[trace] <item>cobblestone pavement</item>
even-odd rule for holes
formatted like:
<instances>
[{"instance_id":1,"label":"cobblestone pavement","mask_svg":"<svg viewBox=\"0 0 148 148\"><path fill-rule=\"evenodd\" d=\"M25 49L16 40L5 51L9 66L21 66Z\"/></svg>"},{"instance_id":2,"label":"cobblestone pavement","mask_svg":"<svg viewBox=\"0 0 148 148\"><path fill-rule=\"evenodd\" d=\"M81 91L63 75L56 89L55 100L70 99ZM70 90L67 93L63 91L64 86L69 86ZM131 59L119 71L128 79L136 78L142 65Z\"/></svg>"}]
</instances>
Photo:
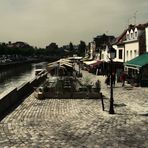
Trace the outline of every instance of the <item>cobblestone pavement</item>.
<instances>
[{"instance_id":1,"label":"cobblestone pavement","mask_svg":"<svg viewBox=\"0 0 148 148\"><path fill-rule=\"evenodd\" d=\"M101 108L101 100L85 99L52 99L38 100L34 98L33 94L29 96L26 100L11 113L4 118L0 123L0 148L16 148L14 147L21 148L47 148L98 148L148 148L148 139L147 135L148 131L148 88L134 87L127 86L124 88L121 87L121 84L117 84L114 89L114 93L115 113L117 114L112 115L108 114L110 89L104 85L104 81L105 77L101 76L94 76L84 72L84 76L90 76L93 82L97 79L100 79L102 88L101 90L104 96L105 109L104 113Z\"/></svg>"}]
</instances>

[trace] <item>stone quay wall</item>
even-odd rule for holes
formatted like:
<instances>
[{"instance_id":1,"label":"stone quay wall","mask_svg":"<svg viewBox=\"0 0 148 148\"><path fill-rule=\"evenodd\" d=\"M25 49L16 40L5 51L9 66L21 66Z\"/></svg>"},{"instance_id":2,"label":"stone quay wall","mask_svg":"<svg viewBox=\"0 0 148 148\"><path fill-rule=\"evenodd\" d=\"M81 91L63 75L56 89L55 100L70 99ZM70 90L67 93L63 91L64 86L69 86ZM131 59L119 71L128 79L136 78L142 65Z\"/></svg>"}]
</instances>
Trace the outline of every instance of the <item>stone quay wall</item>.
<instances>
[{"instance_id":1,"label":"stone quay wall","mask_svg":"<svg viewBox=\"0 0 148 148\"><path fill-rule=\"evenodd\" d=\"M34 91L34 87L38 87L42 82L44 82L47 77L47 72L42 72L40 73L32 80L28 82L23 83L22 85L16 88L12 88L5 91L4 93L0 94L0 117L2 116L10 109L18 103L22 101L22 100L26 98L25 97Z\"/></svg>"}]
</instances>

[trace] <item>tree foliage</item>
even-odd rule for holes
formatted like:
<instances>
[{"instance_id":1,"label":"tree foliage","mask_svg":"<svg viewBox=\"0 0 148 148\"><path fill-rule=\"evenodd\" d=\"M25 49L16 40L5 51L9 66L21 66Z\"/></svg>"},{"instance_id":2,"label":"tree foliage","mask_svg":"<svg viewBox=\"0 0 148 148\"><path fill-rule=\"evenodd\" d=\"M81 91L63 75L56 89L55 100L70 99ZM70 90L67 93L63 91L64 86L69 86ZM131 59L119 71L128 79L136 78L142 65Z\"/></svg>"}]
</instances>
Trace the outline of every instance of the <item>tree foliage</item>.
<instances>
[{"instance_id":1,"label":"tree foliage","mask_svg":"<svg viewBox=\"0 0 148 148\"><path fill-rule=\"evenodd\" d=\"M34 53L34 48L32 47L21 48L17 47L8 47L4 44L1 44L0 47L0 55L15 55L13 54L27 56L35 54Z\"/></svg>"},{"instance_id":2,"label":"tree foliage","mask_svg":"<svg viewBox=\"0 0 148 148\"><path fill-rule=\"evenodd\" d=\"M69 45L69 49L72 53L74 50L74 48L72 42L71 41Z\"/></svg>"},{"instance_id":3,"label":"tree foliage","mask_svg":"<svg viewBox=\"0 0 148 148\"><path fill-rule=\"evenodd\" d=\"M70 44L62 47L58 47L58 46L55 42L51 42L46 48L41 48L33 47L26 43L20 42L13 43L9 42L8 44L4 43L1 43L0 46L0 55L13 55L28 56L35 56L39 57L43 56L48 57L46 56L52 57L56 56L56 57L60 58L68 56L73 56L71 55L76 54L83 55L85 52L86 45L84 41L80 41L80 45L79 43L78 48L75 48L78 46L74 46L72 42L68 43ZM21 46L16 46L19 44Z\"/></svg>"},{"instance_id":4,"label":"tree foliage","mask_svg":"<svg viewBox=\"0 0 148 148\"><path fill-rule=\"evenodd\" d=\"M84 56L85 54L86 47L86 43L84 41L80 41L80 43L78 47L78 55L80 56Z\"/></svg>"}]
</instances>

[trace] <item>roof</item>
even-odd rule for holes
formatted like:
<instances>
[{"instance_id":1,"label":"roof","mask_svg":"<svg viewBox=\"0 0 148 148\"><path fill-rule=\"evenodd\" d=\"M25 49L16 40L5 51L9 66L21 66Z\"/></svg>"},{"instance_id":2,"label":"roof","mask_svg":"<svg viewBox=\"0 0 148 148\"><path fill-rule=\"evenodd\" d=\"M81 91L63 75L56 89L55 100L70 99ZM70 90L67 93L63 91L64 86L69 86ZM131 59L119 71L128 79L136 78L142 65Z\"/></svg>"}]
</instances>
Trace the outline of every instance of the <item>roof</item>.
<instances>
[{"instance_id":1,"label":"roof","mask_svg":"<svg viewBox=\"0 0 148 148\"><path fill-rule=\"evenodd\" d=\"M121 35L116 38L116 41L112 44L118 44L116 45L123 44L125 43L122 41L124 41L126 37L125 36L127 31L132 29L133 31L136 27L138 30L144 30L147 26L148 28L148 21L147 23L136 25L134 25L130 24L127 29L124 30Z\"/></svg>"},{"instance_id":2,"label":"roof","mask_svg":"<svg viewBox=\"0 0 148 148\"><path fill-rule=\"evenodd\" d=\"M53 65L58 66L60 64L61 65L66 63L72 65L70 60L68 59L61 59L59 60L54 62L48 63L48 66Z\"/></svg>"},{"instance_id":3,"label":"roof","mask_svg":"<svg viewBox=\"0 0 148 148\"><path fill-rule=\"evenodd\" d=\"M80 60L84 57L80 57L76 56L77 57L70 57L67 59L72 60Z\"/></svg>"},{"instance_id":4,"label":"roof","mask_svg":"<svg viewBox=\"0 0 148 148\"><path fill-rule=\"evenodd\" d=\"M126 66L129 67L133 67L140 68L148 64L148 52L146 53L141 55L123 64Z\"/></svg>"},{"instance_id":5,"label":"roof","mask_svg":"<svg viewBox=\"0 0 148 148\"><path fill-rule=\"evenodd\" d=\"M96 63L98 61L94 60L92 61L84 61L83 63L87 65L91 65Z\"/></svg>"},{"instance_id":6,"label":"roof","mask_svg":"<svg viewBox=\"0 0 148 148\"><path fill-rule=\"evenodd\" d=\"M127 29L125 29L120 36L116 38L116 41L112 44L122 44L125 39L125 34L126 36Z\"/></svg>"},{"instance_id":7,"label":"roof","mask_svg":"<svg viewBox=\"0 0 148 148\"><path fill-rule=\"evenodd\" d=\"M61 59L59 60L48 64L47 69L48 71L52 71L50 70L57 68L58 66L60 70L61 67L61 69L65 69L66 67L73 68L73 66L71 62L70 64L71 61L67 59Z\"/></svg>"},{"instance_id":8,"label":"roof","mask_svg":"<svg viewBox=\"0 0 148 148\"><path fill-rule=\"evenodd\" d=\"M84 61L83 63L87 65L91 65L94 66L98 65L103 61L94 60L92 61Z\"/></svg>"},{"instance_id":9,"label":"roof","mask_svg":"<svg viewBox=\"0 0 148 148\"><path fill-rule=\"evenodd\" d=\"M148 22L146 23L137 25L137 28L140 29L146 29L144 28L148 27Z\"/></svg>"}]
</instances>

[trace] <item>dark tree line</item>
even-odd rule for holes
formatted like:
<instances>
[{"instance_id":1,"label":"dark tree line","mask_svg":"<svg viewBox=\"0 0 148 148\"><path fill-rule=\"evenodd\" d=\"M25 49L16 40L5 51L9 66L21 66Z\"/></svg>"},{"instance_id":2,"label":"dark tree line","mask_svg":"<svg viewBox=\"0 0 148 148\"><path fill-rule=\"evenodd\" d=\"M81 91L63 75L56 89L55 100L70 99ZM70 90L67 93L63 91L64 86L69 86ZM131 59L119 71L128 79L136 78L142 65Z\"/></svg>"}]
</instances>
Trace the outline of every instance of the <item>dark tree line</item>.
<instances>
[{"instance_id":1,"label":"dark tree line","mask_svg":"<svg viewBox=\"0 0 148 148\"><path fill-rule=\"evenodd\" d=\"M84 41L80 41L80 43L78 47L78 55L80 56L84 56L85 55L85 51L87 47L86 48L86 43Z\"/></svg>"},{"instance_id":2,"label":"dark tree line","mask_svg":"<svg viewBox=\"0 0 148 148\"><path fill-rule=\"evenodd\" d=\"M3 43L4 44L0 44L0 55L15 55L13 54L18 55L26 56L33 55L35 51L33 47L20 48L16 47L8 47Z\"/></svg>"},{"instance_id":3,"label":"dark tree line","mask_svg":"<svg viewBox=\"0 0 148 148\"><path fill-rule=\"evenodd\" d=\"M59 48L58 47L55 43L51 43L50 45L45 48L39 48L35 47L35 48L31 46L21 47L9 47L4 43L2 44L0 44L0 55L19 55L26 56L41 55L48 55L61 54L61 49Z\"/></svg>"},{"instance_id":4,"label":"dark tree line","mask_svg":"<svg viewBox=\"0 0 148 148\"><path fill-rule=\"evenodd\" d=\"M75 54L77 54L79 56L83 56L85 54L86 46L85 42L84 41L80 41L79 45L73 45L73 43L71 42L65 47L66 46L60 47L59 48L57 44L53 42L49 44L49 45L44 48L39 48L30 46L18 47L10 47L6 44L4 43L0 44L0 55L14 55L31 56L35 56L33 55L40 56L59 56L59 58L65 56L71 56Z\"/></svg>"},{"instance_id":5,"label":"dark tree line","mask_svg":"<svg viewBox=\"0 0 148 148\"><path fill-rule=\"evenodd\" d=\"M79 56L84 56L85 55L85 51L87 47L85 42L84 41L80 41L80 43L76 46L75 44L74 46L72 42L70 42L68 48L66 48L70 56L75 55L73 54L77 54ZM65 49L65 48L64 47L64 49Z\"/></svg>"}]
</instances>

